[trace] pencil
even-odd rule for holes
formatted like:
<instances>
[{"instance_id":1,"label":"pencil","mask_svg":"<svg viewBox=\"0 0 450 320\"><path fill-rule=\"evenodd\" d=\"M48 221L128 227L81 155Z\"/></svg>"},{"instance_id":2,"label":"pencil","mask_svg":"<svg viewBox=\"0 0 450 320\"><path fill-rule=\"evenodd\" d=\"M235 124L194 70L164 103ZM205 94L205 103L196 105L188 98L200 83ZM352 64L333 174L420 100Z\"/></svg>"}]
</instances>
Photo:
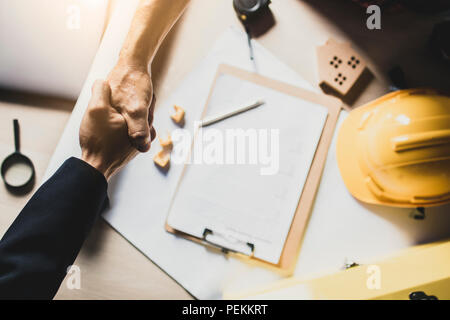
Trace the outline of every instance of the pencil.
<instances>
[{"instance_id":1,"label":"pencil","mask_svg":"<svg viewBox=\"0 0 450 320\"><path fill-rule=\"evenodd\" d=\"M201 125L199 126L204 127L210 125L228 118L238 114L242 113L260 106L265 103L264 101L260 100L257 101L253 103L239 108L232 111L229 111L225 113L209 117L201 121Z\"/></svg>"}]
</instances>

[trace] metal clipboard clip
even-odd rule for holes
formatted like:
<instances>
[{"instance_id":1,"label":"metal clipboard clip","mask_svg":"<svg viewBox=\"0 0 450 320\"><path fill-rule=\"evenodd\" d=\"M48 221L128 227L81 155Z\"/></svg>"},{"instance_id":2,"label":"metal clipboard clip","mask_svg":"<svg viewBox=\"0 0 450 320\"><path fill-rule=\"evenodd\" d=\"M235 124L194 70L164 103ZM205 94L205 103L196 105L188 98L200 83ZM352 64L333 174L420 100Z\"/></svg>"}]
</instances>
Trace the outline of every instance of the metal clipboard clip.
<instances>
[{"instance_id":1,"label":"metal clipboard clip","mask_svg":"<svg viewBox=\"0 0 450 320\"><path fill-rule=\"evenodd\" d=\"M219 249L226 254L230 252L236 253L240 253L253 258L255 249L255 245L252 243L243 241L235 238L231 241L231 237L225 235L218 232L214 232L208 228L204 228L202 236L202 241L210 245ZM223 243L228 243L228 246Z\"/></svg>"}]
</instances>

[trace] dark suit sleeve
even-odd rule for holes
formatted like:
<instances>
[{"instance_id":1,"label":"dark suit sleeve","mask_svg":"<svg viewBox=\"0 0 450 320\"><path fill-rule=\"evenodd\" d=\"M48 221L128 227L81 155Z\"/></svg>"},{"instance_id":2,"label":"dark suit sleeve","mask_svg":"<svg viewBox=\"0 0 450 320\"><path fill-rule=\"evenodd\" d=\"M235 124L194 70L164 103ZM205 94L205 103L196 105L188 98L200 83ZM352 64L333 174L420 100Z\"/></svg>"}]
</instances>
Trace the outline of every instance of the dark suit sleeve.
<instances>
[{"instance_id":1,"label":"dark suit sleeve","mask_svg":"<svg viewBox=\"0 0 450 320\"><path fill-rule=\"evenodd\" d=\"M66 274L68 266L72 265L86 237L107 201L107 183L105 177L98 171L85 162L76 158L70 158L61 166L55 174L38 189L17 217L0 242L0 298L15 299L49 299L53 298Z\"/></svg>"}]
</instances>

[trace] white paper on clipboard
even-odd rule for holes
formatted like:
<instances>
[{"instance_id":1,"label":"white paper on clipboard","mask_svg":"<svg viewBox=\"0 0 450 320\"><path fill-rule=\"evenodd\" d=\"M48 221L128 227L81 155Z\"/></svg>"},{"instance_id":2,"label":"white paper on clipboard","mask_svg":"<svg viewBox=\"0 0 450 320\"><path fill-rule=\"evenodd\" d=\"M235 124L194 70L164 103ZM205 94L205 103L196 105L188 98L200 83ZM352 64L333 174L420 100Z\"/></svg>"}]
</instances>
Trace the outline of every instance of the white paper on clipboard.
<instances>
[{"instance_id":1,"label":"white paper on clipboard","mask_svg":"<svg viewBox=\"0 0 450 320\"><path fill-rule=\"evenodd\" d=\"M228 249L246 254L274 264L278 263L317 146L328 114L327 108L223 72L217 78L206 110L205 117L211 116L235 109L249 101L264 100L265 104L198 130L194 141L190 162L186 166L170 208L167 222L170 227Z\"/></svg>"}]
</instances>

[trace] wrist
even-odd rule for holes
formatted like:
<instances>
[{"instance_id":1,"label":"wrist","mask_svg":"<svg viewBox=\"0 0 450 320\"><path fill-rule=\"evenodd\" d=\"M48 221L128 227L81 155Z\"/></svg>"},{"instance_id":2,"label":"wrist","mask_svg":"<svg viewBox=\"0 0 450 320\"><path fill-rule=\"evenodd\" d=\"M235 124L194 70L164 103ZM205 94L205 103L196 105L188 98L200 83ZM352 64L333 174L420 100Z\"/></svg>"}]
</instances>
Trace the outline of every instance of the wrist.
<instances>
[{"instance_id":1,"label":"wrist","mask_svg":"<svg viewBox=\"0 0 450 320\"><path fill-rule=\"evenodd\" d=\"M90 165L102 174L106 179L107 180L109 180L111 173L110 166L107 165L100 157L83 152L82 155L81 160L82 160Z\"/></svg>"},{"instance_id":2,"label":"wrist","mask_svg":"<svg viewBox=\"0 0 450 320\"><path fill-rule=\"evenodd\" d=\"M125 50L122 50L119 56L119 59L116 65L117 67L124 68L142 70L147 70L148 68L149 63L147 57L143 56L139 54L130 53Z\"/></svg>"},{"instance_id":3,"label":"wrist","mask_svg":"<svg viewBox=\"0 0 450 320\"><path fill-rule=\"evenodd\" d=\"M145 73L149 73L148 66L148 65L145 61L145 59L142 59L137 57L123 56L121 55L118 61L113 70L113 72L115 72L121 74L128 74L136 72Z\"/></svg>"}]
</instances>

